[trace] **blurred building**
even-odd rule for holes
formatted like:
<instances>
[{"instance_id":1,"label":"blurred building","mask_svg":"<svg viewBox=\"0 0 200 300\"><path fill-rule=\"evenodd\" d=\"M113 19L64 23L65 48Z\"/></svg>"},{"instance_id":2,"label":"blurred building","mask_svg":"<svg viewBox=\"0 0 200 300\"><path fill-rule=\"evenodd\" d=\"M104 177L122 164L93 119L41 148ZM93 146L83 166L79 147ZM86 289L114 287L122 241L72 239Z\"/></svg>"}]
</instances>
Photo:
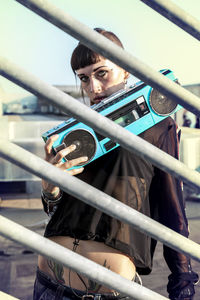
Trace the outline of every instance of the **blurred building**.
<instances>
[{"instance_id":1,"label":"blurred building","mask_svg":"<svg viewBox=\"0 0 200 300\"><path fill-rule=\"evenodd\" d=\"M0 102L2 110L0 117L0 138L8 140L18 145L42 158L44 157L44 142L41 137L43 133L63 122L70 118L71 116L62 111L50 102L45 99L27 93L23 95L16 94L7 94L1 90L0 93ZM0 157L0 193L4 192L7 188L11 193L11 189L8 188L10 182L12 185L12 189L15 193L15 187L20 190L26 188L26 182L40 181L39 178L4 159ZM80 88L73 86L56 86L57 88L81 102L83 102ZM85 103L88 104L88 98L84 96Z\"/></svg>"},{"instance_id":2,"label":"blurred building","mask_svg":"<svg viewBox=\"0 0 200 300\"><path fill-rule=\"evenodd\" d=\"M29 95L22 97L20 97L16 95L15 99L7 99L4 95L4 97L1 101L3 106L2 111L3 114L47 114L62 115L66 115L66 113L62 112L58 107L47 100L43 98L34 96L35 95ZM55 87L67 94L80 101L81 102L83 102L83 100L80 88L72 85L68 86L62 85L55 85ZM84 94L84 99L86 103L88 103L88 99Z\"/></svg>"}]
</instances>

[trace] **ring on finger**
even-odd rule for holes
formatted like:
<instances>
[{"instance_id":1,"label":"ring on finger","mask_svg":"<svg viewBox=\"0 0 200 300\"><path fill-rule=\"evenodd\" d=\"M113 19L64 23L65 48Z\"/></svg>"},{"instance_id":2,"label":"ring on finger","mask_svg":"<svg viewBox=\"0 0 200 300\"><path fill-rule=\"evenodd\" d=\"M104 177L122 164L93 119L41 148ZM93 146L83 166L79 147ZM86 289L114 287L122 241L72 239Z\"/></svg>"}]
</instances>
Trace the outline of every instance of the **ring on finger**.
<instances>
[{"instance_id":1,"label":"ring on finger","mask_svg":"<svg viewBox=\"0 0 200 300\"><path fill-rule=\"evenodd\" d=\"M54 158L54 160L53 164L59 166L63 164L63 163L62 159L56 160Z\"/></svg>"}]
</instances>

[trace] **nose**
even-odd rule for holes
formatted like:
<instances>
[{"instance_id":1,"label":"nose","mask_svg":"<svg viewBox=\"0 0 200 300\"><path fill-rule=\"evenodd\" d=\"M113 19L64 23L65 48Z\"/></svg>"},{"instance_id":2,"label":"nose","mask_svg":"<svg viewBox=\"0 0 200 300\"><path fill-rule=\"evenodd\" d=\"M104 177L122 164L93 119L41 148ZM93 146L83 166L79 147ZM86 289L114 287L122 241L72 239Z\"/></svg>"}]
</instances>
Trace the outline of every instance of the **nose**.
<instances>
[{"instance_id":1,"label":"nose","mask_svg":"<svg viewBox=\"0 0 200 300\"><path fill-rule=\"evenodd\" d=\"M89 84L90 93L92 93L96 94L101 92L101 85L99 81L99 80L92 76L90 80L90 86Z\"/></svg>"}]
</instances>

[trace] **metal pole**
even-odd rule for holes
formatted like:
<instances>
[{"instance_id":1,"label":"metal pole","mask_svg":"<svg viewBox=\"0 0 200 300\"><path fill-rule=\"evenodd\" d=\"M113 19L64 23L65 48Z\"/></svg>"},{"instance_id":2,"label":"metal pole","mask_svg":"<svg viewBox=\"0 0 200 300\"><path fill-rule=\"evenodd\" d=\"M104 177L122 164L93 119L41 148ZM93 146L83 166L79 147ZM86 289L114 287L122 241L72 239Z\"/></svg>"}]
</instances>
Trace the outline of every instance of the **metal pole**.
<instances>
[{"instance_id":1,"label":"metal pole","mask_svg":"<svg viewBox=\"0 0 200 300\"><path fill-rule=\"evenodd\" d=\"M80 180L74 176L69 175L56 167L32 154L20 147L5 140L0 140L0 150L1 156L30 172L58 186L63 190L77 198L94 207L117 219L119 219L123 222L128 224L131 226L176 250L190 256L195 260L200 261L200 245L179 234L163 225L162 225L132 208Z\"/></svg>"},{"instance_id":2,"label":"metal pole","mask_svg":"<svg viewBox=\"0 0 200 300\"><path fill-rule=\"evenodd\" d=\"M29 73L28 72L4 59L4 60L0 58L0 66L2 75L28 90L34 94L50 101L57 105L64 111L71 114L81 121L87 124L105 136L106 136L117 142L122 146L132 152L134 152L153 163L153 164L188 183L194 187L199 189L200 185L200 176L198 172L189 169L191 173L188 173L188 168L183 164L169 155L137 136L126 130L117 124L86 106L68 95L44 82Z\"/></svg>"},{"instance_id":3,"label":"metal pole","mask_svg":"<svg viewBox=\"0 0 200 300\"><path fill-rule=\"evenodd\" d=\"M2 216L0 216L0 233L5 236L21 244L26 246L36 252L53 259L67 267L71 268L79 273L81 273L87 277L92 279L115 290L133 298L133 299L142 300L146 299L151 300L163 300L168 299L150 290L131 281L126 279L102 266L76 253L45 238Z\"/></svg>"},{"instance_id":4,"label":"metal pole","mask_svg":"<svg viewBox=\"0 0 200 300\"><path fill-rule=\"evenodd\" d=\"M198 40L200 40L200 21L189 14L184 10L171 1L169 0L140 0L150 7L178 26Z\"/></svg>"},{"instance_id":5,"label":"metal pole","mask_svg":"<svg viewBox=\"0 0 200 300\"><path fill-rule=\"evenodd\" d=\"M142 79L144 82L157 89L167 96L171 97L175 102L179 103L192 112L200 116L200 102L199 98L175 83L168 78L158 72L156 72L151 68L128 52L124 50L106 38L70 16L46 0L15 0L30 9L56 26L80 41L87 46L103 56L108 58L137 77Z\"/></svg>"}]
</instances>

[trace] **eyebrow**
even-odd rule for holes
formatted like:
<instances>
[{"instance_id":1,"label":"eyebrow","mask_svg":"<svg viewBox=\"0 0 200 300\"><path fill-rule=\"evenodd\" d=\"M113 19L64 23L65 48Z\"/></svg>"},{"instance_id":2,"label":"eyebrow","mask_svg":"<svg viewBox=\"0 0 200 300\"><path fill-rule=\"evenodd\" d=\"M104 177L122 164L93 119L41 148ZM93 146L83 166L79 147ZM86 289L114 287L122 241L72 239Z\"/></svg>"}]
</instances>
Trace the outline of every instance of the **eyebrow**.
<instances>
[{"instance_id":1,"label":"eyebrow","mask_svg":"<svg viewBox=\"0 0 200 300\"><path fill-rule=\"evenodd\" d=\"M100 66L94 69L92 73L97 71L99 69L103 67L109 67L105 65L106 66L102 65L104 66ZM85 73L80 73L82 74L76 74L79 76L85 75Z\"/></svg>"}]
</instances>

